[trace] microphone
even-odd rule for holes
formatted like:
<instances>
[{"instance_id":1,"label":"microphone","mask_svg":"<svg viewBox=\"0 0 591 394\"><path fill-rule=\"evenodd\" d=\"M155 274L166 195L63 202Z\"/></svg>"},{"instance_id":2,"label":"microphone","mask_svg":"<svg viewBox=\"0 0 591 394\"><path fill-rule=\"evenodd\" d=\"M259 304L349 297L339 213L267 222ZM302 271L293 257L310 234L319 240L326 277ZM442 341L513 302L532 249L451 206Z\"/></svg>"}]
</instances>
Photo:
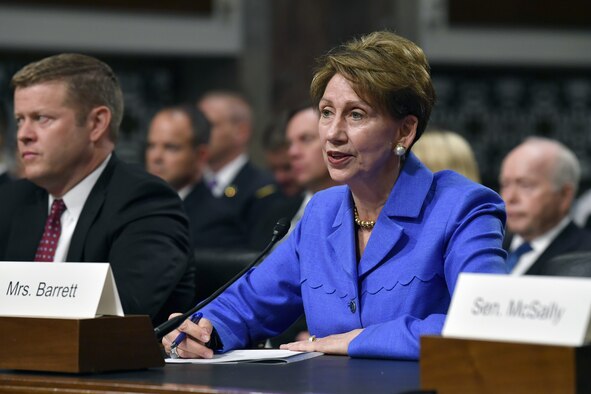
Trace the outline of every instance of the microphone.
<instances>
[{"instance_id":1,"label":"microphone","mask_svg":"<svg viewBox=\"0 0 591 394\"><path fill-rule=\"evenodd\" d=\"M175 329L185 320L194 313L203 308L216 298L241 277L262 259L274 245L286 235L290 227L290 221L285 217L278 220L274 227L271 240L261 253L247 266L243 269L225 284L218 289L208 297L186 312L171 319L161 324L154 329L154 333L159 340L166 335Z\"/></svg>"}]
</instances>

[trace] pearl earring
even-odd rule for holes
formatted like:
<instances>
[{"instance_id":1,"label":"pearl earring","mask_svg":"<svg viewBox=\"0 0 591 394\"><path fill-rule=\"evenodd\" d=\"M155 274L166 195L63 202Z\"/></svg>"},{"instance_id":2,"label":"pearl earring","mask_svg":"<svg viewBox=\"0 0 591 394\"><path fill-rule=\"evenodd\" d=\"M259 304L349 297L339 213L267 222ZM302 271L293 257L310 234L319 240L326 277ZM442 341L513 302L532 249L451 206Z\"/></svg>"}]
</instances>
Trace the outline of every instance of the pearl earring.
<instances>
[{"instance_id":1,"label":"pearl earring","mask_svg":"<svg viewBox=\"0 0 591 394\"><path fill-rule=\"evenodd\" d=\"M397 156L404 156L406 152L406 148L400 143L398 143L395 147L394 151Z\"/></svg>"}]
</instances>

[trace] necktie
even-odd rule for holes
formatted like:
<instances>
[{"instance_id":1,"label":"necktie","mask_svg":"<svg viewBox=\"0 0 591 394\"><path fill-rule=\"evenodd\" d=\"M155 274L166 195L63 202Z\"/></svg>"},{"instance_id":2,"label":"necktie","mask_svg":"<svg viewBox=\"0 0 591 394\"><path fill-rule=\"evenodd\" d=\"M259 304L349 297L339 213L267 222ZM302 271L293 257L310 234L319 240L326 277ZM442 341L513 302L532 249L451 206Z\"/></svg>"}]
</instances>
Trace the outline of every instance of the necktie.
<instances>
[{"instance_id":1,"label":"necktie","mask_svg":"<svg viewBox=\"0 0 591 394\"><path fill-rule=\"evenodd\" d=\"M513 252L509 253L509 255L506 262L508 271L511 272L523 254L527 253L533 250L530 244L526 242L522 244L516 249Z\"/></svg>"},{"instance_id":2,"label":"necktie","mask_svg":"<svg viewBox=\"0 0 591 394\"><path fill-rule=\"evenodd\" d=\"M61 232L61 224L60 219L62 214L66 208L65 203L60 199L56 199L52 204L51 210L46 222L43 235L39 244L35 257L35 261L42 262L53 262L57 245Z\"/></svg>"},{"instance_id":3,"label":"necktie","mask_svg":"<svg viewBox=\"0 0 591 394\"><path fill-rule=\"evenodd\" d=\"M207 181L207 185L211 192L213 193L217 185L217 181L215 177L213 177Z\"/></svg>"}]
</instances>

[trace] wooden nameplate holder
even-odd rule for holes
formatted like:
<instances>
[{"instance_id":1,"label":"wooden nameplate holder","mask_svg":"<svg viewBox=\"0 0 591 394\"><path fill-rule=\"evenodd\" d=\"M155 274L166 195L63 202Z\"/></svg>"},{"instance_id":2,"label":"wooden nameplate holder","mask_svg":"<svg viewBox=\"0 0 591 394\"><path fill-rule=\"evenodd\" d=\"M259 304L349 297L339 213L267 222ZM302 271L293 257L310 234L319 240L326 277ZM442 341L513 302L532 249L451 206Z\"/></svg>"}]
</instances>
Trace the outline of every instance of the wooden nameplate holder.
<instances>
[{"instance_id":1,"label":"wooden nameplate holder","mask_svg":"<svg viewBox=\"0 0 591 394\"><path fill-rule=\"evenodd\" d=\"M164 361L149 318L145 315L123 317L109 316L87 319L72 319L13 317L0 317L0 337L2 341L0 348L0 369L77 373L98 372L122 370L133 370L164 366Z\"/></svg>"},{"instance_id":2,"label":"wooden nameplate holder","mask_svg":"<svg viewBox=\"0 0 591 394\"><path fill-rule=\"evenodd\" d=\"M423 336L421 340L420 371L422 390L437 390L437 394L456 393L561 393L591 393L591 345L580 347L558 346L451 338L436 336Z\"/></svg>"}]
</instances>

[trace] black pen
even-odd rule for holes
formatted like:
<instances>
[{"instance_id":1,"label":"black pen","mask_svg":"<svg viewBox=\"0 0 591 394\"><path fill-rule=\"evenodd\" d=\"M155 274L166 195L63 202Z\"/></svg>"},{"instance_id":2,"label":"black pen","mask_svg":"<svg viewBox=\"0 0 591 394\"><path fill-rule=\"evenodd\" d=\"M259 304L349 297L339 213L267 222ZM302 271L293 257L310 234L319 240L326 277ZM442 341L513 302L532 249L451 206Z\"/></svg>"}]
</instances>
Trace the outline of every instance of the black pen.
<instances>
[{"instance_id":1,"label":"black pen","mask_svg":"<svg viewBox=\"0 0 591 394\"><path fill-rule=\"evenodd\" d=\"M176 352L176 348L186 339L186 333L182 332L172 341L171 346L171 354L173 358L177 358L178 356ZM197 312L193 314L192 314L189 319L190 321L196 324L199 322L203 315L201 312Z\"/></svg>"}]
</instances>

